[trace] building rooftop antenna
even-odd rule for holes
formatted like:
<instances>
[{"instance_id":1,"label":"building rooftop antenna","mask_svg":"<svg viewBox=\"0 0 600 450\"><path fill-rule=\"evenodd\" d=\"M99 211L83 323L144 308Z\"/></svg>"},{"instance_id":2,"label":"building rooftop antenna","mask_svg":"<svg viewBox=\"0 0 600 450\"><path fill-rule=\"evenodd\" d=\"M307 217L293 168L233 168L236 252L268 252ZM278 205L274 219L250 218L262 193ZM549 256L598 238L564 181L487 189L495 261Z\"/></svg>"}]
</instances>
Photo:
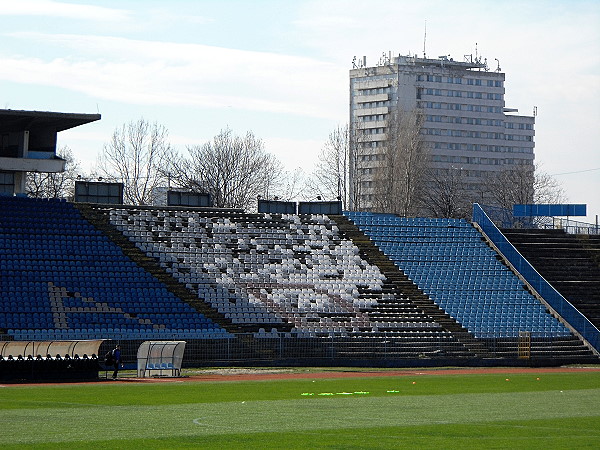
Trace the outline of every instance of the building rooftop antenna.
<instances>
[{"instance_id":1,"label":"building rooftop antenna","mask_svg":"<svg viewBox=\"0 0 600 450\"><path fill-rule=\"evenodd\" d=\"M426 25L427 23L425 19L424 33L424 37L423 54L423 58L426 59L426 33L427 29Z\"/></svg>"}]
</instances>

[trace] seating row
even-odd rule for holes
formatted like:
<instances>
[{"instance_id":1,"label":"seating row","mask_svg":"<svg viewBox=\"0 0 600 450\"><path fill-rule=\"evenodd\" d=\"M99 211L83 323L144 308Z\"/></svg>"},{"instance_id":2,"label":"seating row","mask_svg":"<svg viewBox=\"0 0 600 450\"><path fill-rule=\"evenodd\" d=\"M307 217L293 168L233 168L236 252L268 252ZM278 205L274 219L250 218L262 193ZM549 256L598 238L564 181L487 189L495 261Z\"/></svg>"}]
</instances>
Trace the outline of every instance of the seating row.
<instances>
[{"instance_id":1,"label":"seating row","mask_svg":"<svg viewBox=\"0 0 600 450\"><path fill-rule=\"evenodd\" d=\"M378 328L377 322L369 317L369 310L376 306L385 278L378 269L360 258L358 248L340 235L336 224L325 216L304 216L282 215L275 219L271 216L239 215L234 222L226 217L203 217L201 212L185 211L181 214L168 211L147 211L122 208L109 211L110 221L134 242L140 250L155 258L166 270L234 323L270 324L286 321L299 330L326 332ZM261 227L255 226L258 219Z\"/></svg>"},{"instance_id":2,"label":"seating row","mask_svg":"<svg viewBox=\"0 0 600 450\"><path fill-rule=\"evenodd\" d=\"M0 197L0 237L5 258L1 258L2 282L0 286L0 310L12 313L0 315L0 328L6 329L18 339L36 336L85 336L92 334L96 338L110 338L124 332L133 335L172 336L182 330L194 329L199 332L226 332L221 327L174 296L163 284L124 255L121 249L82 217L72 204L55 200L42 202L32 199Z\"/></svg>"},{"instance_id":3,"label":"seating row","mask_svg":"<svg viewBox=\"0 0 600 450\"><path fill-rule=\"evenodd\" d=\"M484 241L479 233L464 220L452 219L414 219L370 213L359 213L347 212L347 216L410 278L441 307L477 337L495 337L518 336L518 331L530 331L543 336L568 336L570 331L556 319L548 314L546 309L535 297L525 290L522 281L499 261L497 255ZM442 231L448 225L462 231L455 234L450 230ZM513 301L519 298L518 307Z\"/></svg>"}]
</instances>

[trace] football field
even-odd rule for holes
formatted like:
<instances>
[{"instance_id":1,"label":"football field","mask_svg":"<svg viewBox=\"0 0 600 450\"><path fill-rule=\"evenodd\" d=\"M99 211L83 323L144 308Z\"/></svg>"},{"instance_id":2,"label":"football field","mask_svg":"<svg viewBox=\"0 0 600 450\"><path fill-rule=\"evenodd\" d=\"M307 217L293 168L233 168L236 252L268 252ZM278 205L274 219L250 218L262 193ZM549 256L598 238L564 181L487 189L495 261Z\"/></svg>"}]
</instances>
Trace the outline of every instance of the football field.
<instances>
[{"instance_id":1,"label":"football field","mask_svg":"<svg viewBox=\"0 0 600 450\"><path fill-rule=\"evenodd\" d=\"M394 376L318 377L309 375L301 379L226 381L199 381L189 378L165 382L132 381L77 384L30 385L1 385L0 391L1 448L324 448L597 448L600 438L600 371L568 373L545 372L469 374L446 374L439 371L417 375Z\"/></svg>"}]
</instances>

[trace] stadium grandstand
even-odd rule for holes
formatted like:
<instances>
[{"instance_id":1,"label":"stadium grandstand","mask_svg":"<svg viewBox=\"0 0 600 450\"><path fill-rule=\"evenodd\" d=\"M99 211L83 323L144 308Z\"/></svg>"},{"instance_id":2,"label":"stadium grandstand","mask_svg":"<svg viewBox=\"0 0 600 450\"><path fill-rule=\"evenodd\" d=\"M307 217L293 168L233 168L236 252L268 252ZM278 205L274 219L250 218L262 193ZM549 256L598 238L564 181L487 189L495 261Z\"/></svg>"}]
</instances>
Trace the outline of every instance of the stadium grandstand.
<instances>
[{"instance_id":1,"label":"stadium grandstand","mask_svg":"<svg viewBox=\"0 0 600 450\"><path fill-rule=\"evenodd\" d=\"M52 374L79 366L78 376L91 376L93 363L115 341L121 344L126 361L133 362L139 345L146 341L186 341L184 363L191 366L222 365L436 366L547 365L598 362L599 339L600 244L589 227L586 237L553 231L500 229L479 205L474 205L473 220L410 218L368 212L350 212L310 213L310 202L303 203L301 213L255 213L204 206L211 198L185 194L186 206L136 206L122 204L122 184L80 182L75 185L75 200L28 198L24 193L26 171L57 172L64 170L64 161L56 156L56 132L100 119L99 115L48 113L0 110L3 137L0 161L0 378L18 365L25 374L36 360ZM54 356L50 349L63 349Z\"/></svg>"},{"instance_id":2,"label":"stadium grandstand","mask_svg":"<svg viewBox=\"0 0 600 450\"><path fill-rule=\"evenodd\" d=\"M119 341L131 355L144 340L187 340L185 363L200 365L232 364L373 365L397 366L426 365L558 364L597 361L597 335L561 314L562 308L548 302L502 254L478 224L456 219L403 218L386 214L348 212L340 216L253 214L240 211L208 208L152 207L82 203L14 196L0 196L0 261L1 287L0 338L4 341L39 341L107 339Z\"/></svg>"}]
</instances>

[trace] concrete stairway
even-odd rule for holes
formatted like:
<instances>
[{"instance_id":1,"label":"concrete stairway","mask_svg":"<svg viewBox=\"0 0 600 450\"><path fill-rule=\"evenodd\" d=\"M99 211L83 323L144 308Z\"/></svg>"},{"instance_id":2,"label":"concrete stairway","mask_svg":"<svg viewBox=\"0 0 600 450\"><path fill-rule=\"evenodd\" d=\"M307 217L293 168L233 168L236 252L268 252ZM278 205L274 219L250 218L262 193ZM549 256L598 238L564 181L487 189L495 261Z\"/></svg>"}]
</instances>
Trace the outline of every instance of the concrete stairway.
<instances>
[{"instance_id":1,"label":"concrete stairway","mask_svg":"<svg viewBox=\"0 0 600 450\"><path fill-rule=\"evenodd\" d=\"M596 326L600 329L600 237L594 236L582 236L570 235L561 230L543 230L531 229L523 230L503 229L502 231L507 238L544 278Z\"/></svg>"}]
</instances>

